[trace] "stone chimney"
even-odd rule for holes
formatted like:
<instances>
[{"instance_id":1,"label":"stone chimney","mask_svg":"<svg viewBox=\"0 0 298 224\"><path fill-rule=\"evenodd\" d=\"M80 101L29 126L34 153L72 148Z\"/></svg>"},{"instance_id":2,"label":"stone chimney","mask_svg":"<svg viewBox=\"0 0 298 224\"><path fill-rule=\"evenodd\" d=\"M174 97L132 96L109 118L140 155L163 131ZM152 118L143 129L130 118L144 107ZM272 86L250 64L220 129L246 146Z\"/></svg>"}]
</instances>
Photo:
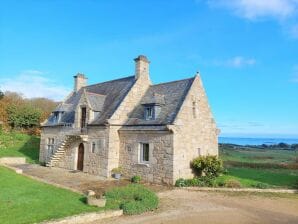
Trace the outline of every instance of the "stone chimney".
<instances>
[{"instance_id":1,"label":"stone chimney","mask_svg":"<svg viewBox=\"0 0 298 224\"><path fill-rule=\"evenodd\" d=\"M78 74L74 76L74 92L78 92L81 88L87 85L87 78L84 74L78 73Z\"/></svg>"},{"instance_id":2,"label":"stone chimney","mask_svg":"<svg viewBox=\"0 0 298 224\"><path fill-rule=\"evenodd\" d=\"M138 57L134 59L135 63L135 78L136 80L140 78L144 78L148 80L149 80L149 65L150 61L148 60L146 56L142 55L139 55Z\"/></svg>"}]
</instances>

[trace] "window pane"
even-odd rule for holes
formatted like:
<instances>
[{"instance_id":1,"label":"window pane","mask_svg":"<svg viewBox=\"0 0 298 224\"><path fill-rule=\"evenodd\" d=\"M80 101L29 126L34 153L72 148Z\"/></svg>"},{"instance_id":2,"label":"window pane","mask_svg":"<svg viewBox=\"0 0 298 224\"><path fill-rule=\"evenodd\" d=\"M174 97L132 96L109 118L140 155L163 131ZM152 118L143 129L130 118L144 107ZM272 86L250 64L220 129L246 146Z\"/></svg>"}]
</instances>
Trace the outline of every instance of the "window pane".
<instances>
[{"instance_id":1,"label":"window pane","mask_svg":"<svg viewBox=\"0 0 298 224\"><path fill-rule=\"evenodd\" d=\"M145 162L149 161L149 144L143 144L143 161L147 161Z\"/></svg>"}]
</instances>

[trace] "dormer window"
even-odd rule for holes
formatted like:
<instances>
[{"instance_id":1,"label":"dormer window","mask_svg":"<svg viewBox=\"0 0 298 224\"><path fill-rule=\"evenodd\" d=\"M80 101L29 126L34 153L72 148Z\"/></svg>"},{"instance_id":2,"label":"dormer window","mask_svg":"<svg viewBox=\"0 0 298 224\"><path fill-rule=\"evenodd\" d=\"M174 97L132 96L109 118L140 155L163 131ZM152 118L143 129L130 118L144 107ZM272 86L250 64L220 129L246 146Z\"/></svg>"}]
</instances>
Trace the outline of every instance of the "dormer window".
<instances>
[{"instance_id":1,"label":"dormer window","mask_svg":"<svg viewBox=\"0 0 298 224\"><path fill-rule=\"evenodd\" d=\"M55 123L59 123L60 119L60 112L54 112L54 116L53 121Z\"/></svg>"},{"instance_id":2,"label":"dormer window","mask_svg":"<svg viewBox=\"0 0 298 224\"><path fill-rule=\"evenodd\" d=\"M146 106L145 109L145 120L153 120L154 118L154 107L152 106Z\"/></svg>"}]
</instances>

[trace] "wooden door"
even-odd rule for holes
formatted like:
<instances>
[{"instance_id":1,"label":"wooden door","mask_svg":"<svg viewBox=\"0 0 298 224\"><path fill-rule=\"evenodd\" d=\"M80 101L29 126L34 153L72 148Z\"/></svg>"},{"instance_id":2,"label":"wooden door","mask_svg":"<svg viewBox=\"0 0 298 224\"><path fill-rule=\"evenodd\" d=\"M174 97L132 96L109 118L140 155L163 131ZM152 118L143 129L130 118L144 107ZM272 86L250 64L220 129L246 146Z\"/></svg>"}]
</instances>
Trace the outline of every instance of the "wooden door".
<instances>
[{"instance_id":1,"label":"wooden door","mask_svg":"<svg viewBox=\"0 0 298 224\"><path fill-rule=\"evenodd\" d=\"M77 166L77 170L79 170L83 171L84 155L84 146L82 142L79 146L78 151L78 155Z\"/></svg>"},{"instance_id":2,"label":"wooden door","mask_svg":"<svg viewBox=\"0 0 298 224\"><path fill-rule=\"evenodd\" d=\"M81 110L81 128L87 127L86 126L86 107L82 107Z\"/></svg>"}]
</instances>

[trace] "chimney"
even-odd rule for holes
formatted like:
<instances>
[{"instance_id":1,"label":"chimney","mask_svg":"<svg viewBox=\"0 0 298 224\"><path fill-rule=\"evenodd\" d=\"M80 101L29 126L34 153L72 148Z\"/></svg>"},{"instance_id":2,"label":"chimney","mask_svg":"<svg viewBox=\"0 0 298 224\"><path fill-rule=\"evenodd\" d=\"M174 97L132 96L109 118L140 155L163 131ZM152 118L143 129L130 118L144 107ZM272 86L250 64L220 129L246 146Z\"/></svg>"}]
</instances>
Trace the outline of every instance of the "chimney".
<instances>
[{"instance_id":1,"label":"chimney","mask_svg":"<svg viewBox=\"0 0 298 224\"><path fill-rule=\"evenodd\" d=\"M146 56L142 55L139 55L138 57L134 59L135 63L135 78L136 80L140 78L147 78L145 79L149 80L149 63L150 63Z\"/></svg>"},{"instance_id":2,"label":"chimney","mask_svg":"<svg viewBox=\"0 0 298 224\"><path fill-rule=\"evenodd\" d=\"M78 74L74 76L74 92L78 92L81 88L87 85L87 78L84 74L78 73Z\"/></svg>"}]
</instances>

